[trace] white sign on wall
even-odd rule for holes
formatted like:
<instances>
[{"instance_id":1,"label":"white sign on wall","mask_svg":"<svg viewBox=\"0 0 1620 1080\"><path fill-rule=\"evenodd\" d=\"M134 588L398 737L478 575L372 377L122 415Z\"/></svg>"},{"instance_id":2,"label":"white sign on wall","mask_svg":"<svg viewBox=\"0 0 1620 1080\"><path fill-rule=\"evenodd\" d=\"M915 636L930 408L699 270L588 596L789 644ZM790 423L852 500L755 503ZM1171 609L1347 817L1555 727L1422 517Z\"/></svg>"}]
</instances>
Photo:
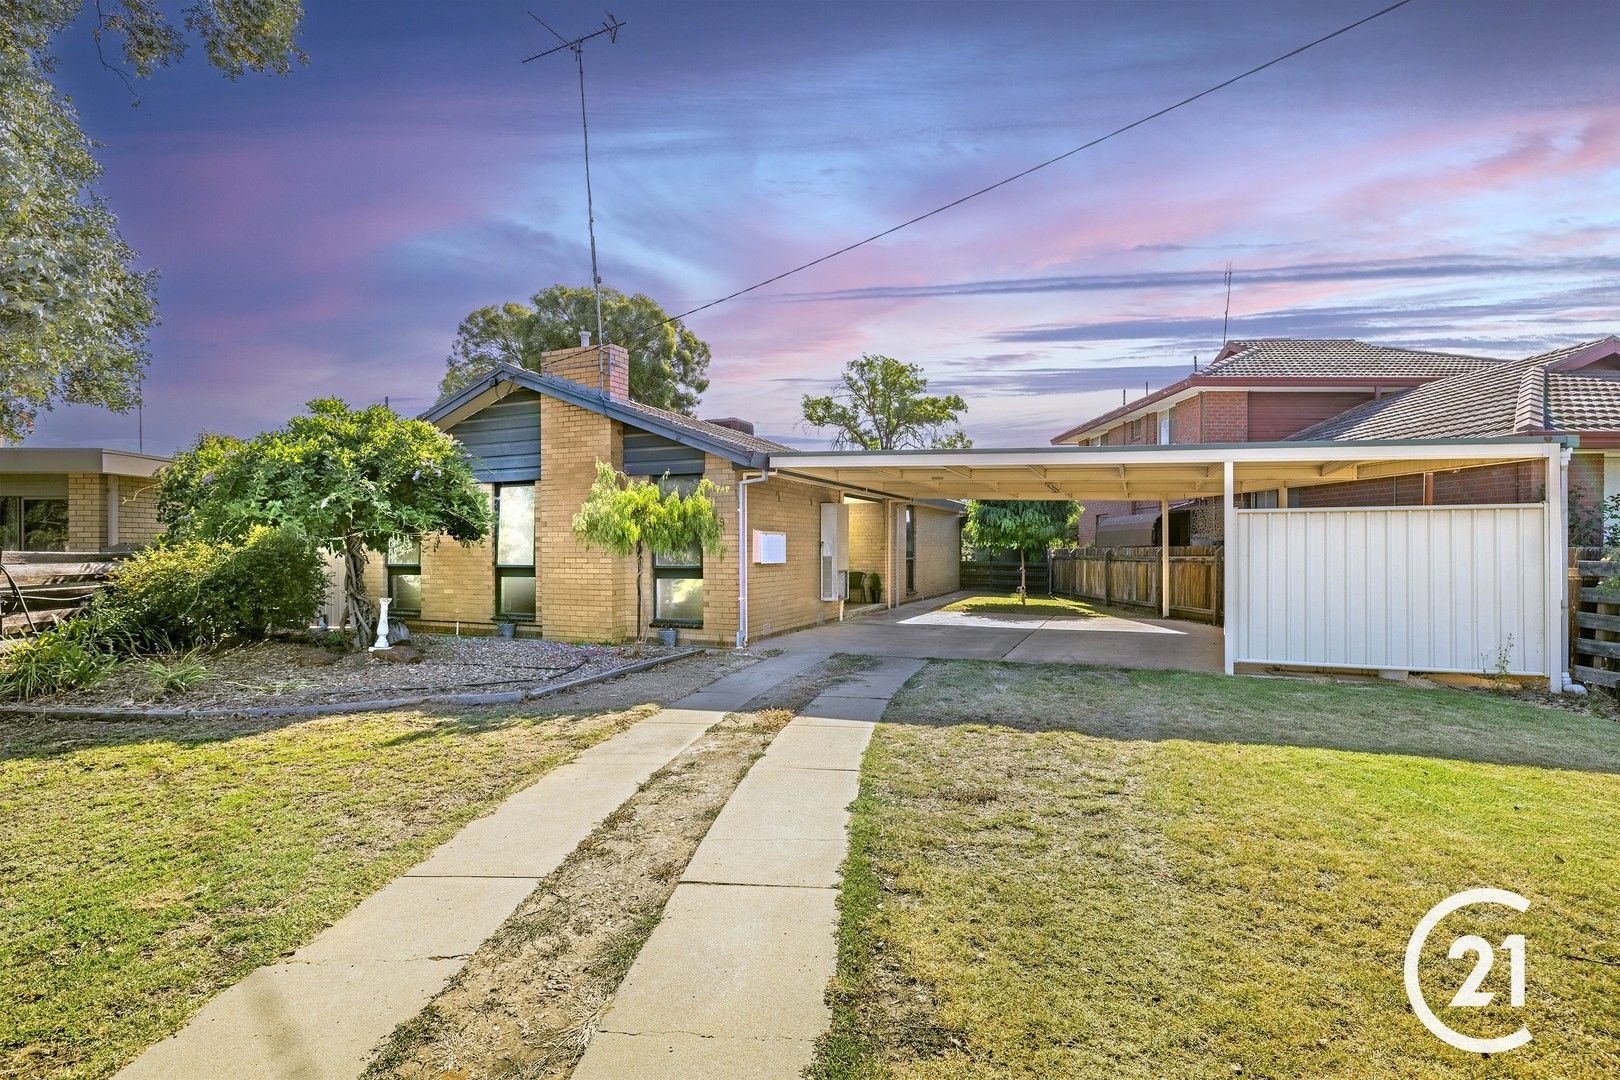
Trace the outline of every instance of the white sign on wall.
<instances>
[{"instance_id":1,"label":"white sign on wall","mask_svg":"<svg viewBox=\"0 0 1620 1080\"><path fill-rule=\"evenodd\" d=\"M753 530L752 561L757 564L782 564L787 562L785 533Z\"/></svg>"}]
</instances>

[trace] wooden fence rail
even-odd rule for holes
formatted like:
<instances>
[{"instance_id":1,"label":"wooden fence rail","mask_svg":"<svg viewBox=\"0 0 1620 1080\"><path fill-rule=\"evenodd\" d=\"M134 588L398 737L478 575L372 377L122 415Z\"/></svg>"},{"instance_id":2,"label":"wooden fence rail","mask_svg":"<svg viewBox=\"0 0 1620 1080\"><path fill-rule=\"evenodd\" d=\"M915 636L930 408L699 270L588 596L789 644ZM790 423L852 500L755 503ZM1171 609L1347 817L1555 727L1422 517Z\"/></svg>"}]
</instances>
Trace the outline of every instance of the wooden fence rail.
<instances>
[{"instance_id":1,"label":"wooden fence rail","mask_svg":"<svg viewBox=\"0 0 1620 1080\"><path fill-rule=\"evenodd\" d=\"M1052 593L1110 604L1160 611L1161 549L1155 546L1055 553L1051 559ZM1219 624L1225 608L1222 593L1223 549L1218 547L1171 547L1170 552L1170 612L1173 617Z\"/></svg>"}]
</instances>

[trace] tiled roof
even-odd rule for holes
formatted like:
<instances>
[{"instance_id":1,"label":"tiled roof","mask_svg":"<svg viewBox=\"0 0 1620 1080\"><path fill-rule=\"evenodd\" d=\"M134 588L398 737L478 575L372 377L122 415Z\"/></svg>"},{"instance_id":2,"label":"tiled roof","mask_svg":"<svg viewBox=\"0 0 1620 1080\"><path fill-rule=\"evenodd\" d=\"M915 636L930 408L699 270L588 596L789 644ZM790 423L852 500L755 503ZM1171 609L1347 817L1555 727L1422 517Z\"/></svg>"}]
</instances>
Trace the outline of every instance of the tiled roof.
<instances>
[{"instance_id":1,"label":"tiled roof","mask_svg":"<svg viewBox=\"0 0 1620 1080\"><path fill-rule=\"evenodd\" d=\"M1350 339L1253 339L1231 341L1221 355L1202 374L1232 377L1342 377L1427 378L1444 377L1504 362L1496 359L1462 354L1414 350L1376 345Z\"/></svg>"},{"instance_id":2,"label":"tiled roof","mask_svg":"<svg viewBox=\"0 0 1620 1080\"><path fill-rule=\"evenodd\" d=\"M1610 340L1620 352L1620 340L1610 338L1592 341L1434 381L1396 396L1380 398L1292 435L1295 440L1450 438L1505 436L1522 432L1620 430L1620 371L1557 370L1558 363Z\"/></svg>"},{"instance_id":3,"label":"tiled roof","mask_svg":"<svg viewBox=\"0 0 1620 1080\"><path fill-rule=\"evenodd\" d=\"M1148 406L1214 379L1317 379L1414 380L1436 379L1503 364L1502 360L1463 354L1422 351L1375 345L1351 339L1271 339L1239 339L1229 342L1218 357L1201 370L1142 398L1135 399L1059 434L1052 440L1055 444L1096 429Z\"/></svg>"},{"instance_id":4,"label":"tiled roof","mask_svg":"<svg viewBox=\"0 0 1620 1080\"><path fill-rule=\"evenodd\" d=\"M794 447L746 433L733 428L634 401L622 400L617 403L630 410L713 439L728 443L750 453L794 450Z\"/></svg>"}]
</instances>

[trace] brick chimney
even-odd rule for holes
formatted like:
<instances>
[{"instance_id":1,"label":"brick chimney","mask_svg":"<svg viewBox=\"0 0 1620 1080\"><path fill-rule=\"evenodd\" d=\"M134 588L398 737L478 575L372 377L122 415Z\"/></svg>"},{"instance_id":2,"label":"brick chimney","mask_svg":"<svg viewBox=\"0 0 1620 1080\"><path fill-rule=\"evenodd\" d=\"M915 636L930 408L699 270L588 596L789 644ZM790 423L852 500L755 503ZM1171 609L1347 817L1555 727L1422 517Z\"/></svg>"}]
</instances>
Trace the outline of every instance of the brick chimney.
<instances>
[{"instance_id":1,"label":"brick chimney","mask_svg":"<svg viewBox=\"0 0 1620 1080\"><path fill-rule=\"evenodd\" d=\"M595 392L604 388L599 363L605 358L606 368L605 388L609 397L628 401L629 363L625 347L609 343L600 353L596 345L542 352L540 374L568 379Z\"/></svg>"}]
</instances>

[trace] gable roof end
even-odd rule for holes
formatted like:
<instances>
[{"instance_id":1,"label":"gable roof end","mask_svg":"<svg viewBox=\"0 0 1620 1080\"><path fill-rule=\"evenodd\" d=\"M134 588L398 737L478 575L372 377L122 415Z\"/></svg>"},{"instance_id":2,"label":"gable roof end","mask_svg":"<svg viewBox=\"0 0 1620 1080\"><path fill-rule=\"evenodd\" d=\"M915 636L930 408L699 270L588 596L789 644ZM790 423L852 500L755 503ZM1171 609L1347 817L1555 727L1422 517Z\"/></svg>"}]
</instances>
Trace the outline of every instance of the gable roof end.
<instances>
[{"instance_id":1,"label":"gable roof end","mask_svg":"<svg viewBox=\"0 0 1620 1080\"><path fill-rule=\"evenodd\" d=\"M465 388L440 400L418 416L437 425L504 381L523 387L717 456L747 468L766 468L769 453L793 448L734 429L639 403L610 397L568 379L542 374L502 363Z\"/></svg>"}]
</instances>

